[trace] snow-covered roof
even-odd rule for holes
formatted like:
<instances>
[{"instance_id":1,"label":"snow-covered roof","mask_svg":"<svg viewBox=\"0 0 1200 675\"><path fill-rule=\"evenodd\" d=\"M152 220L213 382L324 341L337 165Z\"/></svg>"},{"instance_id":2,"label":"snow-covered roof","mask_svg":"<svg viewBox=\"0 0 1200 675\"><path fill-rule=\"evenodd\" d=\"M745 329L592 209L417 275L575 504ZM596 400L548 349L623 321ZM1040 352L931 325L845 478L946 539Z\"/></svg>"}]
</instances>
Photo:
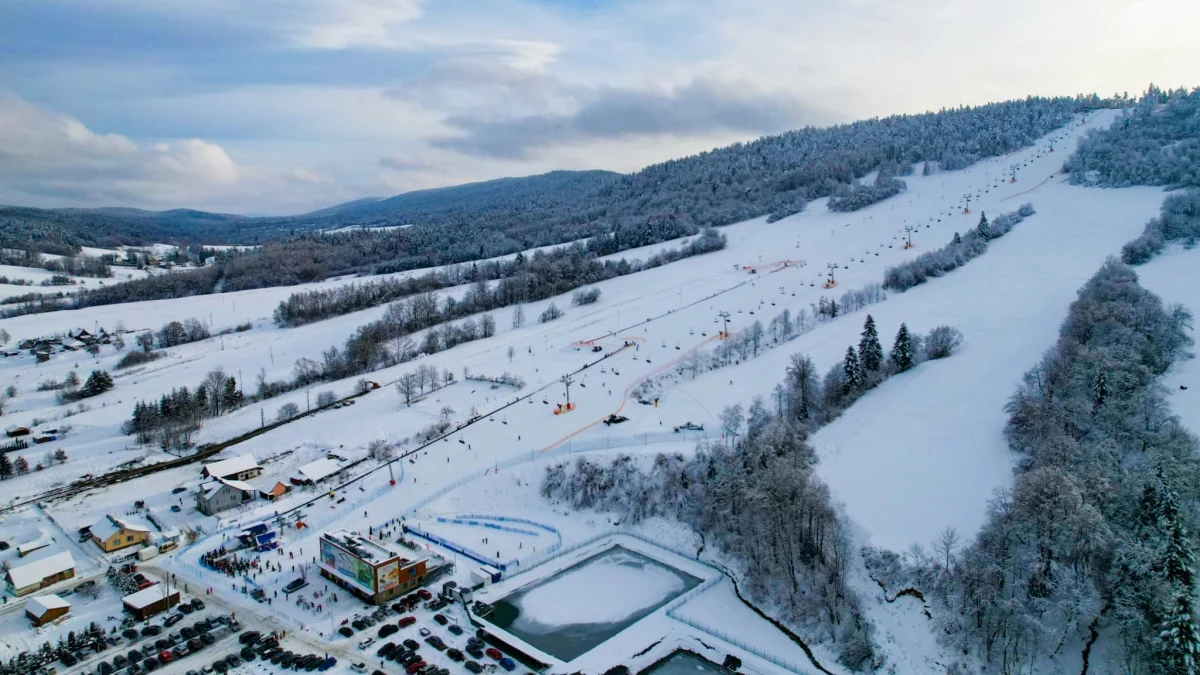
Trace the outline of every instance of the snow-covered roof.
<instances>
[{"instance_id":1,"label":"snow-covered roof","mask_svg":"<svg viewBox=\"0 0 1200 675\"><path fill-rule=\"evenodd\" d=\"M10 433L15 431L26 430L30 429L26 426L20 425L13 424L15 425L10 425L6 428L6 432Z\"/></svg>"},{"instance_id":2,"label":"snow-covered roof","mask_svg":"<svg viewBox=\"0 0 1200 675\"><path fill-rule=\"evenodd\" d=\"M219 479L200 485L205 498L210 498L224 486L228 486L243 491L253 492L257 490L255 487L243 481L223 479Z\"/></svg>"},{"instance_id":3,"label":"snow-covered roof","mask_svg":"<svg viewBox=\"0 0 1200 675\"><path fill-rule=\"evenodd\" d=\"M122 530L141 532L150 532L149 528L145 526L129 522L114 516L106 515L90 526L89 531L96 537L103 541L108 539L113 535Z\"/></svg>"},{"instance_id":4,"label":"snow-covered roof","mask_svg":"<svg viewBox=\"0 0 1200 675\"><path fill-rule=\"evenodd\" d=\"M160 583L157 583L123 598L123 603L135 609L142 609L151 605L159 601L168 596L166 586ZM177 595L179 591L172 591L169 595Z\"/></svg>"},{"instance_id":5,"label":"snow-covered roof","mask_svg":"<svg viewBox=\"0 0 1200 675\"><path fill-rule=\"evenodd\" d=\"M15 589L21 589L39 583L47 577L53 576L74 568L75 564L70 552L63 551L20 566L14 567L9 570L8 574Z\"/></svg>"},{"instance_id":6,"label":"snow-covered roof","mask_svg":"<svg viewBox=\"0 0 1200 675\"><path fill-rule=\"evenodd\" d=\"M17 547L18 552L22 557L32 552L50 545L48 541L43 539L33 541L24 543Z\"/></svg>"},{"instance_id":7,"label":"snow-covered roof","mask_svg":"<svg viewBox=\"0 0 1200 675\"><path fill-rule=\"evenodd\" d=\"M340 464L334 460L323 458L304 465L298 469L301 478L315 482L320 480L341 470L342 468Z\"/></svg>"},{"instance_id":8,"label":"snow-covered roof","mask_svg":"<svg viewBox=\"0 0 1200 675\"><path fill-rule=\"evenodd\" d=\"M258 468L260 468L256 460L253 455L248 454L204 465L203 472L209 476L216 478L221 478Z\"/></svg>"},{"instance_id":9,"label":"snow-covered roof","mask_svg":"<svg viewBox=\"0 0 1200 675\"><path fill-rule=\"evenodd\" d=\"M71 607L70 603L54 594L46 594L48 595L37 596L29 599L26 604L26 611L39 618L43 616L52 609L67 608Z\"/></svg>"}]
</instances>

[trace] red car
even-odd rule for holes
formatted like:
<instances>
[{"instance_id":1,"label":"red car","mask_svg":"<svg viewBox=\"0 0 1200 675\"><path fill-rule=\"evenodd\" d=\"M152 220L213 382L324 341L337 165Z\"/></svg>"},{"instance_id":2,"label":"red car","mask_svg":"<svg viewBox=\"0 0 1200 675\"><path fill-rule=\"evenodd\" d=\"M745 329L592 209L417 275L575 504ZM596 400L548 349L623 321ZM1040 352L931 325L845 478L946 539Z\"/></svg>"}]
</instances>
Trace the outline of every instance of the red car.
<instances>
[{"instance_id":1,"label":"red car","mask_svg":"<svg viewBox=\"0 0 1200 675\"><path fill-rule=\"evenodd\" d=\"M400 628L404 628L408 626L412 625L416 622L416 618L412 616L404 616L398 621L397 626Z\"/></svg>"},{"instance_id":2,"label":"red car","mask_svg":"<svg viewBox=\"0 0 1200 675\"><path fill-rule=\"evenodd\" d=\"M497 649L493 647L490 647L485 650L485 654L489 657L493 659L498 660L503 657L502 653Z\"/></svg>"},{"instance_id":3,"label":"red car","mask_svg":"<svg viewBox=\"0 0 1200 675\"><path fill-rule=\"evenodd\" d=\"M428 590L424 589L417 590L417 595L424 600L428 601L432 599L432 594Z\"/></svg>"},{"instance_id":4,"label":"red car","mask_svg":"<svg viewBox=\"0 0 1200 675\"><path fill-rule=\"evenodd\" d=\"M158 657L159 659L164 665L171 662L173 658L172 653L168 650L163 650Z\"/></svg>"},{"instance_id":5,"label":"red car","mask_svg":"<svg viewBox=\"0 0 1200 675\"><path fill-rule=\"evenodd\" d=\"M406 669L407 675L412 675L426 666L426 663L422 660L417 660L410 664Z\"/></svg>"}]
</instances>

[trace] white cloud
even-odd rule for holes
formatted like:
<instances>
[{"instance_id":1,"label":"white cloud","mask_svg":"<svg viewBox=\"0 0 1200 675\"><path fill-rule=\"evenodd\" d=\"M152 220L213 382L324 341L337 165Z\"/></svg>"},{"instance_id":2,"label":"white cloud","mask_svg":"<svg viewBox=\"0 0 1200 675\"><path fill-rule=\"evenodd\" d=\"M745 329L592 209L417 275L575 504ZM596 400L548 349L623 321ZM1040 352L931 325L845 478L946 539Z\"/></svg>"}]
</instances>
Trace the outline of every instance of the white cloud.
<instances>
[{"instance_id":1,"label":"white cloud","mask_svg":"<svg viewBox=\"0 0 1200 675\"><path fill-rule=\"evenodd\" d=\"M164 141L141 146L124 135L98 133L68 115L31 104L11 93L0 89L0 202L54 206L130 205L156 207L198 206L220 210L262 209L257 205L267 193L274 204L292 201L306 209L342 195L311 192L313 185L332 185L334 179L302 167L279 168L239 164L219 145L200 139Z\"/></svg>"}]
</instances>

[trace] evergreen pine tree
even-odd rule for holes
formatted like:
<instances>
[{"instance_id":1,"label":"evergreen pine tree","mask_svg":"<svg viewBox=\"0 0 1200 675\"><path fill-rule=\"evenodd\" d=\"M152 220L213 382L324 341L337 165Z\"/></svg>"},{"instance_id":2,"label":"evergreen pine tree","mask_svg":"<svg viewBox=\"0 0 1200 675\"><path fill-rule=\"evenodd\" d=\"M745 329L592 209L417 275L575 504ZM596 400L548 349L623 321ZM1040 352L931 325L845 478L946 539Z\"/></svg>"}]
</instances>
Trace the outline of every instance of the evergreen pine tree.
<instances>
[{"instance_id":1,"label":"evergreen pine tree","mask_svg":"<svg viewBox=\"0 0 1200 675\"><path fill-rule=\"evenodd\" d=\"M883 359L882 347L879 341L874 319L869 314L866 318L860 340L858 358L863 372L868 374L876 372L880 369Z\"/></svg>"},{"instance_id":2,"label":"evergreen pine tree","mask_svg":"<svg viewBox=\"0 0 1200 675\"><path fill-rule=\"evenodd\" d=\"M861 390L863 382L861 367L858 356L855 351L854 346L848 347L843 366L844 370L844 374L842 386L843 388L842 394L846 396L851 395Z\"/></svg>"},{"instance_id":3,"label":"evergreen pine tree","mask_svg":"<svg viewBox=\"0 0 1200 675\"><path fill-rule=\"evenodd\" d=\"M1103 404L1108 395L1107 378L1105 369L1101 367L1092 383L1093 403L1093 413L1096 413Z\"/></svg>"},{"instance_id":4,"label":"evergreen pine tree","mask_svg":"<svg viewBox=\"0 0 1200 675\"><path fill-rule=\"evenodd\" d=\"M977 227L977 231L981 238L986 241L986 240L990 239L990 230L988 221L984 212L981 212L981 217Z\"/></svg>"},{"instance_id":5,"label":"evergreen pine tree","mask_svg":"<svg viewBox=\"0 0 1200 675\"><path fill-rule=\"evenodd\" d=\"M7 479L13 475L14 469L12 462L8 457L7 453L0 453L0 479Z\"/></svg>"},{"instance_id":6,"label":"evergreen pine tree","mask_svg":"<svg viewBox=\"0 0 1200 675\"><path fill-rule=\"evenodd\" d=\"M1186 529L1180 516L1177 493L1163 484L1163 472L1160 464L1158 471L1158 490L1160 494L1160 527L1167 530L1167 542L1163 552L1161 567L1170 595L1165 613L1166 617L1160 626L1159 639L1160 657L1165 667L1164 672L1174 675L1195 675L1200 664L1200 628L1196 626L1194 606L1192 598L1195 578L1194 555L1191 550Z\"/></svg>"},{"instance_id":7,"label":"evergreen pine tree","mask_svg":"<svg viewBox=\"0 0 1200 675\"><path fill-rule=\"evenodd\" d=\"M956 231L952 240L952 244L957 245L961 244L962 240L960 234Z\"/></svg>"},{"instance_id":8,"label":"evergreen pine tree","mask_svg":"<svg viewBox=\"0 0 1200 675\"><path fill-rule=\"evenodd\" d=\"M905 324L903 322L896 336L894 344L890 354L890 360L899 372L903 372L913 367L914 363L912 339Z\"/></svg>"},{"instance_id":9,"label":"evergreen pine tree","mask_svg":"<svg viewBox=\"0 0 1200 675\"><path fill-rule=\"evenodd\" d=\"M1164 672L1173 675L1195 675L1200 664L1200 638L1195 621L1191 592L1178 588L1173 594L1167 616L1162 625L1159 636L1160 657L1165 667Z\"/></svg>"},{"instance_id":10,"label":"evergreen pine tree","mask_svg":"<svg viewBox=\"0 0 1200 675\"><path fill-rule=\"evenodd\" d=\"M222 405L227 410L232 410L240 406L242 399L242 395L237 386L236 380L232 377L228 377L224 384L221 396Z\"/></svg>"}]
</instances>

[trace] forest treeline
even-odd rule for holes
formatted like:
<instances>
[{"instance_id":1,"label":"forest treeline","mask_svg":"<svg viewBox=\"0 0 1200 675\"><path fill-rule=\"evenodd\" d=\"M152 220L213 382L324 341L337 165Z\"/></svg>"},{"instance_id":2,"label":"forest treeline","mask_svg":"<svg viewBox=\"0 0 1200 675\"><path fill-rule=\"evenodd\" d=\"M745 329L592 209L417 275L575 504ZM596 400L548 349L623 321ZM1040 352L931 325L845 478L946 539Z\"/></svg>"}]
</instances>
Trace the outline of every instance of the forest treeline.
<instances>
[{"instance_id":1,"label":"forest treeline","mask_svg":"<svg viewBox=\"0 0 1200 675\"><path fill-rule=\"evenodd\" d=\"M448 267L419 276L373 280L326 289L296 292L281 302L274 312L275 322L281 326L296 326L372 307L419 294L466 284L476 284L463 301L446 312L450 318L522 302L535 301L563 293L588 284L662 265L682 258L722 249L725 245L725 237L709 227L699 237L680 246L651 255L644 261L598 261L599 257L623 250L622 245L610 243L614 237L603 237L580 244L536 251L530 257L521 252L509 260L487 260ZM487 290L489 281L501 281L494 293Z\"/></svg>"}]
</instances>

